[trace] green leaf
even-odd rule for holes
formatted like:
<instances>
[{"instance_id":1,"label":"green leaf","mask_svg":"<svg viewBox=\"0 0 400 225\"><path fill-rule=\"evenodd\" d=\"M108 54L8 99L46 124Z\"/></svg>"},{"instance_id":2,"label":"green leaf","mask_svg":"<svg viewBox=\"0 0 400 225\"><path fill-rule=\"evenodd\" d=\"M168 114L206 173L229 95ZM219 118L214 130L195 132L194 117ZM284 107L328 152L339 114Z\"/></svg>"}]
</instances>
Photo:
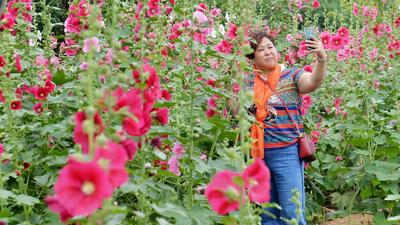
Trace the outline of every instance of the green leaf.
<instances>
[{"instance_id":1,"label":"green leaf","mask_svg":"<svg viewBox=\"0 0 400 225\"><path fill-rule=\"evenodd\" d=\"M0 192L0 199L8 199L10 197L15 197L15 194L12 192L7 190L1 189Z\"/></svg>"},{"instance_id":2,"label":"green leaf","mask_svg":"<svg viewBox=\"0 0 400 225\"><path fill-rule=\"evenodd\" d=\"M150 130L150 134L171 134L171 135L175 133L175 131L172 127L168 126L152 126Z\"/></svg>"},{"instance_id":3,"label":"green leaf","mask_svg":"<svg viewBox=\"0 0 400 225\"><path fill-rule=\"evenodd\" d=\"M64 71L60 70L58 70L53 77L52 80L56 85L61 85L72 81L74 79L70 78L66 78L66 75Z\"/></svg>"},{"instance_id":4,"label":"green leaf","mask_svg":"<svg viewBox=\"0 0 400 225\"><path fill-rule=\"evenodd\" d=\"M392 195L388 195L385 199L385 200L390 201L395 201L400 200L400 194L390 194Z\"/></svg>"},{"instance_id":5,"label":"green leaf","mask_svg":"<svg viewBox=\"0 0 400 225\"><path fill-rule=\"evenodd\" d=\"M187 214L183 208L177 205L170 203L164 203L158 206L154 204L151 205L151 206L156 212L165 217L169 217L168 218L172 217L176 219L176 224L184 224L185 221L188 224L190 224L190 220L191 221Z\"/></svg>"},{"instance_id":6,"label":"green leaf","mask_svg":"<svg viewBox=\"0 0 400 225\"><path fill-rule=\"evenodd\" d=\"M19 195L15 197L15 199L17 203L18 204L22 204L32 206L40 202L39 199L36 198L31 196L25 195L21 194L23 195Z\"/></svg>"}]
</instances>

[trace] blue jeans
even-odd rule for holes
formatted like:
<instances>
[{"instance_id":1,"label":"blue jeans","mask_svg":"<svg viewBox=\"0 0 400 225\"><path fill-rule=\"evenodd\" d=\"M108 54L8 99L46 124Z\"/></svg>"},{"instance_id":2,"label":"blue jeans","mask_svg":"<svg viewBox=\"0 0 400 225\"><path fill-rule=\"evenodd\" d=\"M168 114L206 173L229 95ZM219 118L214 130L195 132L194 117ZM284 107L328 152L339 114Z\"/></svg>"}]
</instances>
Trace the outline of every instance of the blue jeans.
<instances>
[{"instance_id":1,"label":"blue jeans","mask_svg":"<svg viewBox=\"0 0 400 225\"><path fill-rule=\"evenodd\" d=\"M296 205L291 201L292 195L292 189L297 189L301 196L301 209L302 211L300 215L299 225L307 225L304 214L305 206L304 175L304 166L303 161L299 159L298 150L298 145L297 143L288 147L276 149L269 149L265 150L264 160L271 173L271 189L270 194L271 198L270 202L274 202L281 206L281 210L274 208L270 208L264 209L277 217L275 219L265 214L261 214L262 225L285 225L289 224L279 218L283 218L282 217L287 219L296 218Z\"/></svg>"}]
</instances>

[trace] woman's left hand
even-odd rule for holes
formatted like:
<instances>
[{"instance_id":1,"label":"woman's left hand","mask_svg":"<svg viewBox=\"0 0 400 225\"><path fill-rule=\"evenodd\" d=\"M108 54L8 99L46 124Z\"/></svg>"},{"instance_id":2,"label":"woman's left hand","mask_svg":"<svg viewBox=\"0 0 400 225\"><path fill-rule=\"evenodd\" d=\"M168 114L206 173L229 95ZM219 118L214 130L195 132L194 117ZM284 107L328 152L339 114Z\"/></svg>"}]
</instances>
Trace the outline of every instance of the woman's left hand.
<instances>
[{"instance_id":1,"label":"woman's left hand","mask_svg":"<svg viewBox=\"0 0 400 225\"><path fill-rule=\"evenodd\" d=\"M307 51L311 52L315 52L318 57L323 59L327 58L327 55L325 50L321 41L313 37L311 37L311 40L306 40L306 46L311 49Z\"/></svg>"}]
</instances>

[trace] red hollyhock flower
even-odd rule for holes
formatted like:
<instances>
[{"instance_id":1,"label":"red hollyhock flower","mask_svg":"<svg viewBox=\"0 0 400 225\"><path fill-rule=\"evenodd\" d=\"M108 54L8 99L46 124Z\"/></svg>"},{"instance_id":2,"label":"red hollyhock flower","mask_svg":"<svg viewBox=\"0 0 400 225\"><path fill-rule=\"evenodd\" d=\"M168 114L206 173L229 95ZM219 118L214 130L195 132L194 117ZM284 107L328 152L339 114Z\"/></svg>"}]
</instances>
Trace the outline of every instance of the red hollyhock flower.
<instances>
[{"instance_id":1,"label":"red hollyhock flower","mask_svg":"<svg viewBox=\"0 0 400 225\"><path fill-rule=\"evenodd\" d=\"M10 109L13 110L20 110L22 107L22 102L19 100L13 100L10 104Z\"/></svg>"},{"instance_id":2,"label":"red hollyhock flower","mask_svg":"<svg viewBox=\"0 0 400 225\"><path fill-rule=\"evenodd\" d=\"M146 15L149 17L153 17L159 15L160 15L160 8L159 4L160 0L150 0L148 3L148 8L149 8Z\"/></svg>"},{"instance_id":3,"label":"red hollyhock flower","mask_svg":"<svg viewBox=\"0 0 400 225\"><path fill-rule=\"evenodd\" d=\"M237 34L237 26L235 24L229 23L229 29L227 33L228 38L232 40L236 38Z\"/></svg>"},{"instance_id":4,"label":"red hollyhock flower","mask_svg":"<svg viewBox=\"0 0 400 225\"><path fill-rule=\"evenodd\" d=\"M50 210L54 212L59 213L60 217L60 220L64 223L66 223L69 219L73 217L73 216L65 207L60 204L58 199L57 196L47 196L45 199L45 201Z\"/></svg>"},{"instance_id":5,"label":"red hollyhock flower","mask_svg":"<svg viewBox=\"0 0 400 225\"><path fill-rule=\"evenodd\" d=\"M33 110L38 114L41 114L43 111L42 103L37 103L33 106Z\"/></svg>"},{"instance_id":6,"label":"red hollyhock flower","mask_svg":"<svg viewBox=\"0 0 400 225\"><path fill-rule=\"evenodd\" d=\"M262 159L257 159L248 167L247 167L243 173L243 178L245 182L246 188L248 188L249 198L251 201L259 203L264 203L269 201L270 197L269 190L270 192L270 172L268 168L265 164Z\"/></svg>"},{"instance_id":7,"label":"red hollyhock flower","mask_svg":"<svg viewBox=\"0 0 400 225\"><path fill-rule=\"evenodd\" d=\"M165 89L161 91L161 98L165 99L166 100L171 100L171 95L168 90Z\"/></svg>"},{"instance_id":8,"label":"red hollyhock flower","mask_svg":"<svg viewBox=\"0 0 400 225\"><path fill-rule=\"evenodd\" d=\"M87 154L89 150L89 138L88 134L84 131L84 129L83 125L84 121L88 119L85 113L86 112L77 112L75 115L75 121L74 136L73 138L75 143L80 144L82 148L82 153ZM95 128L94 137L98 136L99 134L103 132L104 128L102 122L101 116L97 111L94 116L93 124L94 123L95 124Z\"/></svg>"},{"instance_id":9,"label":"red hollyhock flower","mask_svg":"<svg viewBox=\"0 0 400 225\"><path fill-rule=\"evenodd\" d=\"M60 204L69 212L74 216L77 215L88 215L92 213L97 209L101 207L104 199L111 197L113 189L107 175L95 161L87 162L80 162L72 158L70 158L67 165L59 172L59 176L56 182L54 190Z\"/></svg>"},{"instance_id":10,"label":"red hollyhock flower","mask_svg":"<svg viewBox=\"0 0 400 225\"><path fill-rule=\"evenodd\" d=\"M168 124L168 114L169 112L168 108L160 108L162 109L158 109L157 112L156 119L163 125L164 125Z\"/></svg>"},{"instance_id":11,"label":"red hollyhock flower","mask_svg":"<svg viewBox=\"0 0 400 225\"><path fill-rule=\"evenodd\" d=\"M56 86L55 83L53 83L50 79L46 79L45 84L45 86L48 92L49 93L53 92Z\"/></svg>"},{"instance_id":12,"label":"red hollyhock flower","mask_svg":"<svg viewBox=\"0 0 400 225\"><path fill-rule=\"evenodd\" d=\"M21 59L20 55L16 54L15 55L15 62L16 70L19 72L23 71L22 70Z\"/></svg>"},{"instance_id":13,"label":"red hollyhock flower","mask_svg":"<svg viewBox=\"0 0 400 225\"><path fill-rule=\"evenodd\" d=\"M339 28L337 33L343 38L347 38L349 35L349 31L347 27L343 26Z\"/></svg>"},{"instance_id":14,"label":"red hollyhock flower","mask_svg":"<svg viewBox=\"0 0 400 225\"><path fill-rule=\"evenodd\" d=\"M136 154L137 150L138 147L136 142L130 139L126 139L120 142L120 143L124 148L126 152L128 159L128 160L132 160Z\"/></svg>"},{"instance_id":15,"label":"red hollyhock flower","mask_svg":"<svg viewBox=\"0 0 400 225\"><path fill-rule=\"evenodd\" d=\"M106 147L101 148L97 148L95 154L95 159L103 170L107 173L110 182L113 188L117 188L123 184L128 180L128 174L125 167L125 164L128 158L124 148L120 145L110 141Z\"/></svg>"},{"instance_id":16,"label":"red hollyhock flower","mask_svg":"<svg viewBox=\"0 0 400 225\"><path fill-rule=\"evenodd\" d=\"M318 0L314 0L312 4L312 5L314 9L318 9L320 6L320 2Z\"/></svg>"},{"instance_id":17,"label":"red hollyhock flower","mask_svg":"<svg viewBox=\"0 0 400 225\"><path fill-rule=\"evenodd\" d=\"M0 55L0 69L6 65L6 62L4 57Z\"/></svg>"},{"instance_id":18,"label":"red hollyhock flower","mask_svg":"<svg viewBox=\"0 0 400 225\"><path fill-rule=\"evenodd\" d=\"M0 88L0 103L5 103L6 100L4 96L3 97L3 92Z\"/></svg>"},{"instance_id":19,"label":"red hollyhock flower","mask_svg":"<svg viewBox=\"0 0 400 225\"><path fill-rule=\"evenodd\" d=\"M330 44L331 40L330 42L331 37L330 33L328 31L324 31L320 33L321 42L322 42L325 49L330 49Z\"/></svg>"},{"instance_id":20,"label":"red hollyhock flower","mask_svg":"<svg viewBox=\"0 0 400 225\"><path fill-rule=\"evenodd\" d=\"M36 87L35 94L35 98L38 100L46 100L48 96L49 93L47 88L45 87L38 87L37 89Z\"/></svg>"},{"instance_id":21,"label":"red hollyhock flower","mask_svg":"<svg viewBox=\"0 0 400 225\"><path fill-rule=\"evenodd\" d=\"M233 179L240 176L240 174L229 170L225 170L216 174L212 179L210 183L206 186L205 194L210 205L212 209L220 215L224 215L233 211L237 210L239 207L240 191L240 187L233 182Z\"/></svg>"},{"instance_id":22,"label":"red hollyhock flower","mask_svg":"<svg viewBox=\"0 0 400 225\"><path fill-rule=\"evenodd\" d=\"M331 37L331 41L330 43L331 49L336 50L338 50L343 47L344 43L344 42L341 36L337 34Z\"/></svg>"}]
</instances>

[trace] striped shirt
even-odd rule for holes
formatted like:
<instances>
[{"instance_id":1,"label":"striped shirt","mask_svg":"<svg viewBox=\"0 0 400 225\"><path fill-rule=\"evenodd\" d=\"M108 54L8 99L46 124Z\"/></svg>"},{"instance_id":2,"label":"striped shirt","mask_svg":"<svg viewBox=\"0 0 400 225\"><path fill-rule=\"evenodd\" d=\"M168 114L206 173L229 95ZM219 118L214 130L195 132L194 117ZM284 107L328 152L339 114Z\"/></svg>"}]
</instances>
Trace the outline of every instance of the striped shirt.
<instances>
[{"instance_id":1,"label":"striped shirt","mask_svg":"<svg viewBox=\"0 0 400 225\"><path fill-rule=\"evenodd\" d=\"M271 122L266 120L264 122L264 148L268 149L275 148L283 148L295 144L298 140L299 135L283 104L274 93L269 100L267 104L276 109L277 115L276 120ZM297 86L299 78L304 71L296 68L287 68L282 71L276 91L285 102L288 109L293 119L299 124L300 132L304 131L302 120L299 107L301 103L301 98ZM253 92L254 80L255 74L250 74L244 78L245 85L244 90Z\"/></svg>"}]
</instances>

